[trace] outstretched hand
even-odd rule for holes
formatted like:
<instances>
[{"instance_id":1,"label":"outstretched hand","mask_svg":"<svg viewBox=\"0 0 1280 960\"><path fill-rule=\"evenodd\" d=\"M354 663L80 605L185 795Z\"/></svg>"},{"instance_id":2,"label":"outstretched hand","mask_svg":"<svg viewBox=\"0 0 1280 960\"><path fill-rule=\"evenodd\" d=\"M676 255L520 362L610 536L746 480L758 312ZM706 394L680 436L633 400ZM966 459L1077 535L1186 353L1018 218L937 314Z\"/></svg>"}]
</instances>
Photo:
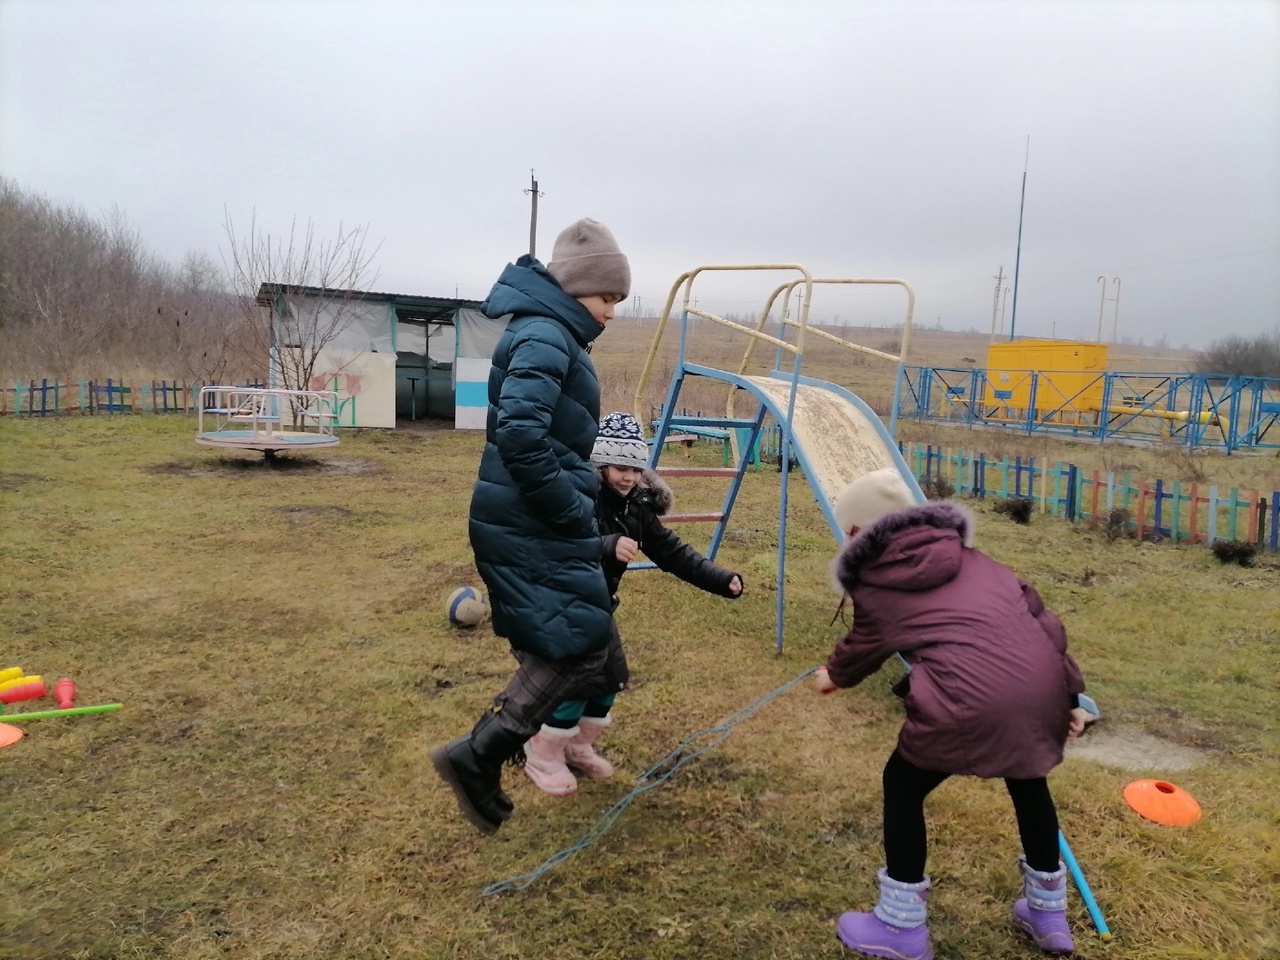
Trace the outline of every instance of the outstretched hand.
<instances>
[{"instance_id":1,"label":"outstretched hand","mask_svg":"<svg viewBox=\"0 0 1280 960\"><path fill-rule=\"evenodd\" d=\"M630 537L620 536L617 541L615 552L616 557L620 562L629 563L636 557L639 547L638 542Z\"/></svg>"},{"instance_id":2,"label":"outstretched hand","mask_svg":"<svg viewBox=\"0 0 1280 960\"><path fill-rule=\"evenodd\" d=\"M1068 739L1075 739L1083 732L1087 724L1094 716L1093 714L1081 707L1071 708L1069 715L1069 722Z\"/></svg>"},{"instance_id":3,"label":"outstretched hand","mask_svg":"<svg viewBox=\"0 0 1280 960\"><path fill-rule=\"evenodd\" d=\"M816 691L820 694L829 694L838 689L837 685L830 679L827 668L824 666L818 668L814 675L814 684Z\"/></svg>"},{"instance_id":4,"label":"outstretched hand","mask_svg":"<svg viewBox=\"0 0 1280 960\"><path fill-rule=\"evenodd\" d=\"M743 583L739 575L735 574L728 583L728 590L731 596L736 598L742 594L744 589Z\"/></svg>"}]
</instances>

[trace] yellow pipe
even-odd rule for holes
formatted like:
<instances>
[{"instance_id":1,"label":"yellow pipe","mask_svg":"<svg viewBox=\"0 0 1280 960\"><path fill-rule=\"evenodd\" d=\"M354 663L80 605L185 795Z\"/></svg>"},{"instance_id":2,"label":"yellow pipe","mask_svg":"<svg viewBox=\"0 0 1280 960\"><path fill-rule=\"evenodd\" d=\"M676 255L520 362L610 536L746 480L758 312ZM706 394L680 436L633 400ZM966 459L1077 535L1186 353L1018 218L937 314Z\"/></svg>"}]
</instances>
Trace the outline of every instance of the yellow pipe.
<instances>
[{"instance_id":1,"label":"yellow pipe","mask_svg":"<svg viewBox=\"0 0 1280 960\"><path fill-rule=\"evenodd\" d=\"M1107 412L1114 415L1134 415L1151 417L1182 422L1187 422L1192 419L1201 424L1207 425L1217 423L1216 418L1212 413L1204 412L1194 415L1187 411L1171 411L1146 408L1122 407L1107 407Z\"/></svg>"}]
</instances>

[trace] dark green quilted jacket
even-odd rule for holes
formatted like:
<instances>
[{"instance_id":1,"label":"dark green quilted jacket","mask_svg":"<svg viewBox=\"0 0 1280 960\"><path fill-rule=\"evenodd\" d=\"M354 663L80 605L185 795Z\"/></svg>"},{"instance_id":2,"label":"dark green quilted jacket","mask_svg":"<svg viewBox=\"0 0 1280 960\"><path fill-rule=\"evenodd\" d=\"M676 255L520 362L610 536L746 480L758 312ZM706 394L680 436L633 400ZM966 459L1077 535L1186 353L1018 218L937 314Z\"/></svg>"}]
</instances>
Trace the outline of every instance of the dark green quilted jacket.
<instances>
[{"instance_id":1,"label":"dark green quilted jacket","mask_svg":"<svg viewBox=\"0 0 1280 960\"><path fill-rule=\"evenodd\" d=\"M489 317L513 316L495 349L488 384L487 440L470 506L469 532L477 567L488 589L494 630L516 648L554 661L604 648L610 638L611 602L600 560L600 542L596 519L598 476L589 459L597 432L600 399L597 375L586 348L604 329L580 303L563 291L539 261L527 256L507 266L480 309Z\"/></svg>"}]
</instances>

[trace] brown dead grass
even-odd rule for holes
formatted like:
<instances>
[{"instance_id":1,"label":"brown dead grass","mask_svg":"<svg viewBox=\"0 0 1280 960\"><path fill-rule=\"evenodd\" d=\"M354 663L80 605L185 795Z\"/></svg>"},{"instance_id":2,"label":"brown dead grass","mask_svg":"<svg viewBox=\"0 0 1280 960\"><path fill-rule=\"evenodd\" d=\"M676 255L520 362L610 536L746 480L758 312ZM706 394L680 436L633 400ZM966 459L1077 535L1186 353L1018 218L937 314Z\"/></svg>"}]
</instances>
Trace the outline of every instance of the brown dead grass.
<instances>
[{"instance_id":1,"label":"brown dead grass","mask_svg":"<svg viewBox=\"0 0 1280 960\"><path fill-rule=\"evenodd\" d=\"M750 472L721 559L746 577L748 595L730 604L653 573L629 576L619 614L636 678L604 746L621 772L565 801L541 795L517 773L508 777L518 814L494 839L481 838L464 823L425 759L427 748L466 729L511 670L506 644L487 629L451 630L442 607L454 585L476 581L466 540L466 507L482 440L476 433L347 431L333 456L375 465L363 472L234 468L194 444L191 421L159 417L0 422L0 448L13 458L0 493L0 663L78 680L81 703L124 702L115 715L32 722L26 739L0 753L1 956L18 960L509 958L838 958L831 924L842 910L871 905L879 851L879 772L901 721L889 667L849 694L819 699L802 687L767 703L726 741L632 805L603 838L519 894L481 900L485 885L528 871L584 835L645 769L686 738L773 691L819 661L840 632L827 570L834 545L796 476L788 522L785 650L774 654L778 472ZM1197 746L1206 761L1175 776L1207 811L1196 827L1177 831L1139 820L1119 797L1131 771L1071 758L1052 777L1065 830L1118 939L1101 945L1075 895L1069 911L1082 958L1280 957L1274 784L1280 779L1278 565L1224 568L1206 550L1121 542L1038 515L1024 528L979 508L981 545L1036 583L1064 619L1106 723ZM931 798L931 924L940 955L1010 959L1032 953L1006 918L1016 891L1016 827L999 785L959 779ZM717 507L724 485L711 478L681 482L676 493L689 509ZM693 462L716 463L718 451L697 447ZM702 527L679 530L696 546L706 542Z\"/></svg>"}]
</instances>

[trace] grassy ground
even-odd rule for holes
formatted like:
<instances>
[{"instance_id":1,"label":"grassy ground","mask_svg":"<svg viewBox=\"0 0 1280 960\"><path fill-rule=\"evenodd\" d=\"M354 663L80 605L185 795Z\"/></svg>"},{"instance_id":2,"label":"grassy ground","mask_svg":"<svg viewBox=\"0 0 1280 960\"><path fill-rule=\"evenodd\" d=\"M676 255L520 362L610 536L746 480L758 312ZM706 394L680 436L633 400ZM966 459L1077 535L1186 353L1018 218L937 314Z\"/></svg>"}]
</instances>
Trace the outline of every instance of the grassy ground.
<instances>
[{"instance_id":1,"label":"grassy ground","mask_svg":"<svg viewBox=\"0 0 1280 960\"><path fill-rule=\"evenodd\" d=\"M802 686L768 702L727 740L633 803L603 838L520 893L482 900L484 886L527 871L583 836L646 768L690 735L766 695L821 660L840 632L827 570L833 546L797 475L788 542L786 650L773 653L778 473L751 473L720 559L746 575L748 596L730 604L655 573L630 575L619 616L636 674L605 744L620 774L562 801L539 795L518 771L507 777L518 813L494 839L481 838L464 822L425 759L428 747L467 728L511 671L506 645L485 627L464 633L446 625L443 600L455 585L474 582L464 518L482 438L450 431L344 432L341 446L312 460L264 470L255 454L224 457L193 444L193 421L150 416L0 422L0 665L77 679L80 703L125 702L118 714L28 722L24 740L0 753L0 956L13 959L201 958L838 958L834 918L872 904L879 853L879 772L901 722L889 668L857 690L821 699ZM1137 773L1070 757L1051 779L1067 834L1117 939L1100 944L1077 896L1069 907L1081 957L1280 958L1280 866L1278 677L1280 566L1222 567L1206 549L1114 542L1045 517L1019 527L980 506L979 543L1037 583L1064 618L1106 724L1199 749L1203 763L1172 778L1200 799L1205 819L1184 830L1141 821L1120 798ZM1015 824L999 784L959 779L930 799L932 926L940 957L1020 958L1035 955L1006 918L1017 889ZM717 480L686 480L676 489L684 507L713 507L723 492ZM682 528L693 544L705 546L706 528Z\"/></svg>"}]
</instances>

